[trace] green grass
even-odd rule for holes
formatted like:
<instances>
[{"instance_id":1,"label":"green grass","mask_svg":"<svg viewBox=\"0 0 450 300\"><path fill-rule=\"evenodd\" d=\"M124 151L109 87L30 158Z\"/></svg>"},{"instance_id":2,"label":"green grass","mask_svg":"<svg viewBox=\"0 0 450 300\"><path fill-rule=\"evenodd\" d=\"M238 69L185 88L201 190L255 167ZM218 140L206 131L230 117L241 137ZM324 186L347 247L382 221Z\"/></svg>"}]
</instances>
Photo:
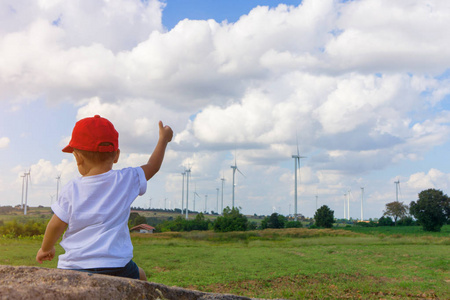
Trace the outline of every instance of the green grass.
<instances>
[{"instance_id":1,"label":"green grass","mask_svg":"<svg viewBox=\"0 0 450 300\"><path fill-rule=\"evenodd\" d=\"M439 232L428 232L423 230L421 226L391 226L369 227L354 226L348 227L344 227L340 229L348 230L354 232L368 234L379 235L377 234L390 235L415 236L423 236L450 237L450 225L444 225Z\"/></svg>"},{"instance_id":2,"label":"green grass","mask_svg":"<svg viewBox=\"0 0 450 300\"><path fill-rule=\"evenodd\" d=\"M216 234L212 232L170 233L150 235L135 234L132 238L136 263L145 270L150 281L211 292L231 293L255 298L316 299L338 299L351 298L374 299L404 299L433 298L446 299L450 293L450 258L448 254L450 249L450 237L429 235L419 236L413 234L397 235L362 234L343 230L327 230L289 229L284 230L270 230L240 233ZM0 264L56 267L56 260L40 265L33 260L40 245L40 239L0 239ZM61 254L62 250L58 245L57 252Z\"/></svg>"}]
</instances>

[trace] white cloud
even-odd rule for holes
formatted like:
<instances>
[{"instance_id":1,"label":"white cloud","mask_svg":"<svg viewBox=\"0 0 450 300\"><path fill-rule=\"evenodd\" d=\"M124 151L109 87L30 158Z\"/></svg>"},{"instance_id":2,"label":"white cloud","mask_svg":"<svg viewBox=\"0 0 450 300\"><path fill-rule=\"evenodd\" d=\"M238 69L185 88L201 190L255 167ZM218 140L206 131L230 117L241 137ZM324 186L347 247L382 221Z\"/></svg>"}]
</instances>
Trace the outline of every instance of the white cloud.
<instances>
[{"instance_id":1,"label":"white cloud","mask_svg":"<svg viewBox=\"0 0 450 300\"><path fill-rule=\"evenodd\" d=\"M439 170L434 168L433 168L428 171L428 173L420 172L412 174L408 179L406 183L407 187L413 189L419 193L420 191L432 188L435 189L444 190L444 191L449 189L450 175Z\"/></svg>"},{"instance_id":2,"label":"white cloud","mask_svg":"<svg viewBox=\"0 0 450 300\"><path fill-rule=\"evenodd\" d=\"M7 148L9 146L10 140L8 137L1 137L0 140L0 149L5 148Z\"/></svg>"}]
</instances>

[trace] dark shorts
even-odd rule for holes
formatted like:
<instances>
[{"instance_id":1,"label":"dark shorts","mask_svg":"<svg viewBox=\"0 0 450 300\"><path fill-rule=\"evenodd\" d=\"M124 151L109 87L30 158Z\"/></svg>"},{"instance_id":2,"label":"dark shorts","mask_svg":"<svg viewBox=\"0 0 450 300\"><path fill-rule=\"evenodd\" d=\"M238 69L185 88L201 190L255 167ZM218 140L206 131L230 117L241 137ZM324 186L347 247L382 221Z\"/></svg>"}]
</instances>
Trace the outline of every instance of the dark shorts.
<instances>
[{"instance_id":1,"label":"dark shorts","mask_svg":"<svg viewBox=\"0 0 450 300\"><path fill-rule=\"evenodd\" d=\"M139 269L138 267L133 260L129 260L131 261L124 266L125 267L113 268L102 268L80 269L72 269L72 270L91 273L98 274L106 275L123 277L135 279L139 279Z\"/></svg>"}]
</instances>

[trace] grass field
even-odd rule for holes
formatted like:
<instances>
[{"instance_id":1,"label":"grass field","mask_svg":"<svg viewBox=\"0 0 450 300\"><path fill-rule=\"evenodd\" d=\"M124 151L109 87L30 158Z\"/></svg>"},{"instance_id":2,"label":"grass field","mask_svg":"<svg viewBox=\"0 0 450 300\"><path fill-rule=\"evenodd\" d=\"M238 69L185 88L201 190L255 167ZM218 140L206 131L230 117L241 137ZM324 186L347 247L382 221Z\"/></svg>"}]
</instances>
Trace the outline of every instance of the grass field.
<instances>
[{"instance_id":1,"label":"grass field","mask_svg":"<svg viewBox=\"0 0 450 300\"><path fill-rule=\"evenodd\" d=\"M360 233L347 230L293 229L256 231L219 234L211 232L167 233L150 235L136 234L132 236L134 247L135 260L146 272L150 281L211 292L231 293L245 296L261 298L316 299L450 299L450 249L449 224L438 235L419 235L397 228L397 233L387 234L380 228L380 232ZM41 239L36 238L12 239L0 238L0 263L7 265L19 265L56 267L56 260L39 265L34 260L35 254L40 245ZM62 254L62 250L58 245L57 252Z\"/></svg>"}]
</instances>

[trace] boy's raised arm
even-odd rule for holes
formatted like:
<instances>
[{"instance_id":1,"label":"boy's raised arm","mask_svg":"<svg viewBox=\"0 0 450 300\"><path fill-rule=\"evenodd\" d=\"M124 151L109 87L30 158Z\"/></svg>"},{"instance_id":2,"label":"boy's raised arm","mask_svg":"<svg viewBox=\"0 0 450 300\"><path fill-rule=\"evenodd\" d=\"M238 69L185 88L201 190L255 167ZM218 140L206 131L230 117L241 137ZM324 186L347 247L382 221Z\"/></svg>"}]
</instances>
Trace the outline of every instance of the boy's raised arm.
<instances>
[{"instance_id":1,"label":"boy's raised arm","mask_svg":"<svg viewBox=\"0 0 450 300\"><path fill-rule=\"evenodd\" d=\"M163 125L162 121L159 121L159 139L157 144L147 163L141 167L144 171L147 180L153 177L159 170L162 164L164 157L166 148L168 143L172 140L173 134L172 129L168 126Z\"/></svg>"},{"instance_id":2,"label":"boy's raised arm","mask_svg":"<svg viewBox=\"0 0 450 300\"><path fill-rule=\"evenodd\" d=\"M36 262L42 263L45 259L50 261L54 258L55 254L55 250L54 245L64 232L68 224L64 222L60 219L54 214L47 226L42 244L36 256Z\"/></svg>"}]
</instances>

